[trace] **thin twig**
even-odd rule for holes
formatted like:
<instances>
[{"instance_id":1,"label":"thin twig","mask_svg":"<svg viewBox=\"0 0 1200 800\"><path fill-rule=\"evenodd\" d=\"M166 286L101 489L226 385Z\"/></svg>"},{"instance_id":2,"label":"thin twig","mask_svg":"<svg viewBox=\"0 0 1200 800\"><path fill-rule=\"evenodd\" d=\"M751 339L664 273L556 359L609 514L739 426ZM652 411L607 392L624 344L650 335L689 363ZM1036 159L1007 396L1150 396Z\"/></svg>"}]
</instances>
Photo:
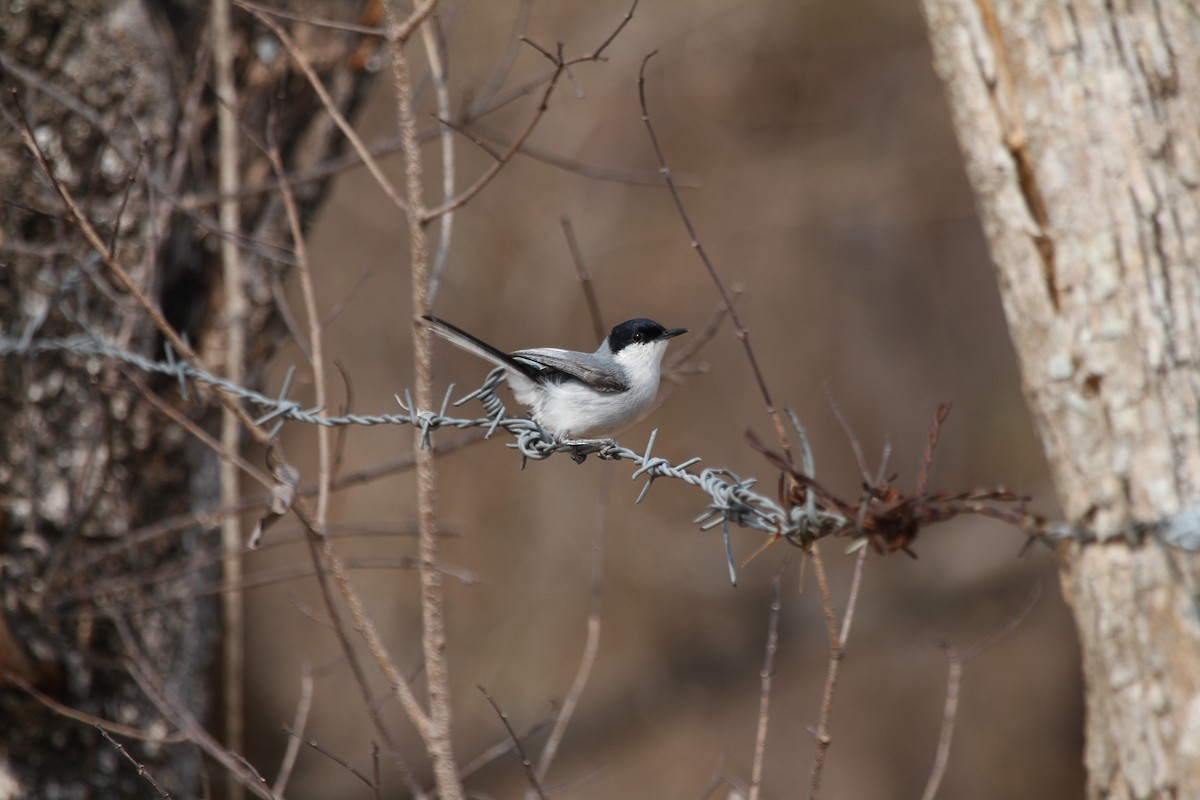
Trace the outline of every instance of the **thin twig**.
<instances>
[{"instance_id":1,"label":"thin twig","mask_svg":"<svg viewBox=\"0 0 1200 800\"><path fill-rule=\"evenodd\" d=\"M437 16L432 16L429 22L420 28L434 87L438 116L447 120L451 117L450 95L447 77L447 56L437 22ZM428 301L431 307L435 302L447 260L453 230L454 216L453 211L440 216L437 247L430 271ZM443 127L439 136L442 158L442 180L443 204L449 204L454 197L456 163L453 130Z\"/></svg>"},{"instance_id":2,"label":"thin twig","mask_svg":"<svg viewBox=\"0 0 1200 800\"><path fill-rule=\"evenodd\" d=\"M218 207L218 218L223 231L241 232L241 210L236 195L240 182L240 167L237 114L238 106L234 77L234 57L229 0L211 0L214 81L217 99L218 145L218 187L224 197ZM225 745L231 750L238 753L244 749L245 708L245 620L242 594L234 591L222 595L222 703ZM222 323L225 334L224 362L225 376L234 383L242 384L246 350L246 320L249 307L240 250L233 239L224 236L220 241L225 299L222 308ZM232 515L223 519L221 525L221 549L228 558L222 561L223 577L227 584L241 585L243 564L239 555L243 539L241 517ZM238 467L231 459L219 460L219 490L221 502L227 506L237 501L239 494ZM239 419L226 407L221 416L221 446L229 454L238 454L241 435ZM242 800L245 791L233 773L229 773L227 789L230 800Z\"/></svg>"},{"instance_id":3,"label":"thin twig","mask_svg":"<svg viewBox=\"0 0 1200 800\"><path fill-rule=\"evenodd\" d=\"M588 56L579 58L571 62L571 64L586 60L591 61L603 60L603 54L629 23L632 19L638 5L639 0L633 0L633 2L618 25L606 39Z\"/></svg>"},{"instance_id":4,"label":"thin twig","mask_svg":"<svg viewBox=\"0 0 1200 800\"><path fill-rule=\"evenodd\" d=\"M292 13L279 8L262 5L244 0L238 0L238 4L244 8L275 17L314 26L371 36L384 36L386 31L379 27L322 18L304 14Z\"/></svg>"},{"instance_id":5,"label":"thin twig","mask_svg":"<svg viewBox=\"0 0 1200 800\"><path fill-rule=\"evenodd\" d=\"M690 238L690 245L700 258L728 310L737 337L741 342L767 411L772 422L786 461L792 463L791 447L782 419L777 410L749 338L749 331L740 318L734 306L733 297L718 274L714 265L707 253L683 204L681 195L665 158L664 152L652 125L645 93L645 71L647 63L658 52L654 51L643 58L638 77L638 88L642 119L656 155L661 173L669 189L676 208Z\"/></svg>"},{"instance_id":6,"label":"thin twig","mask_svg":"<svg viewBox=\"0 0 1200 800\"><path fill-rule=\"evenodd\" d=\"M103 738L113 745L123 757L133 764L139 775L147 780L156 791L160 797L169 799L171 795L163 789L150 772L144 765L139 762L128 752L124 746L111 737L108 731L103 726L97 725L95 726Z\"/></svg>"},{"instance_id":7,"label":"thin twig","mask_svg":"<svg viewBox=\"0 0 1200 800\"><path fill-rule=\"evenodd\" d=\"M268 124L268 157L280 185L281 194L291 232L296 260L296 271L300 286L308 325L308 338L306 345L311 357L314 390L317 407L328 408L327 374L325 365L322 327L305 237L293 191L287 177L274 134L274 125ZM332 475L332 454L329 429L318 426L317 434L318 458L317 497L315 511L315 524L322 530L326 527Z\"/></svg>"},{"instance_id":8,"label":"thin twig","mask_svg":"<svg viewBox=\"0 0 1200 800\"><path fill-rule=\"evenodd\" d=\"M147 382L132 370L122 369L122 374L139 392L142 398L150 403L154 408L195 438L211 451L269 490L273 482L267 474L244 458L235 450L230 450L196 423L153 391ZM228 505L235 506L240 502L240 495L236 495ZM242 542L239 538L238 543L239 552ZM222 504L226 503L222 497Z\"/></svg>"},{"instance_id":9,"label":"thin twig","mask_svg":"<svg viewBox=\"0 0 1200 800\"><path fill-rule=\"evenodd\" d=\"M520 0L514 18L509 45L504 54L473 100L467 112L467 116L477 116L508 78L521 48L521 43L530 14L533 0Z\"/></svg>"},{"instance_id":10,"label":"thin twig","mask_svg":"<svg viewBox=\"0 0 1200 800\"><path fill-rule=\"evenodd\" d=\"M143 173L153 190L172 207L180 210L199 227L221 238L230 237L241 243L244 249L254 252L262 258L282 263L289 263L276 250L274 243L239 233L224 231L217 220L188 206L186 199L178 196L176 180L182 175L174 167L187 162L187 149L185 145L173 148L174 153L184 153L176 159L167 182L164 183L158 172L151 170L143 160ZM0 55L0 68L40 94L52 99L68 110L84 119L98 132L104 136L108 145L129 167L138 163L138 155L128 148L125 141L115 135L105 121L102 114L59 86L44 79L34 72L10 61ZM194 129L194 110L200 99L196 96L196 102L187 101L181 121L179 142L191 142L190 134ZM221 201L220 191L213 191L208 204L213 206ZM204 76L204 59L198 59L195 69L197 76ZM10 118L6 111L0 111L1 115L15 128L20 128L19 122ZM165 226L171 214L165 212L160 215L159 231ZM49 218L58 220L59 215L48 213ZM16 99L16 88L12 86L12 97ZM206 86L209 81L200 81L200 87Z\"/></svg>"},{"instance_id":11,"label":"thin twig","mask_svg":"<svg viewBox=\"0 0 1200 800\"><path fill-rule=\"evenodd\" d=\"M388 17L388 38L392 44L403 46L412 34L432 13L438 4L438 0L425 0L412 11L407 18L401 21L394 17L394 12L387 0L382 0Z\"/></svg>"},{"instance_id":12,"label":"thin twig","mask_svg":"<svg viewBox=\"0 0 1200 800\"><path fill-rule=\"evenodd\" d=\"M951 404L943 403L936 408L934 419L928 435L926 446L917 480L917 493L923 497L929 494L928 481L930 472L932 468L933 458L938 442L941 428L952 409Z\"/></svg>"},{"instance_id":13,"label":"thin twig","mask_svg":"<svg viewBox=\"0 0 1200 800\"><path fill-rule=\"evenodd\" d=\"M449 213L466 204L491 182L513 155L519 151L537 126L547 110L549 101L563 73L571 66L579 63L602 60L604 52L631 20L638 1L634 0L633 4L611 34L594 50L590 53L569 58L564 58L562 44L553 53L523 36L519 36L518 40L536 49L553 64L553 69L539 101L525 127L504 151L474 183L457 196L435 208L424 211L419 218L424 223Z\"/></svg>"},{"instance_id":14,"label":"thin twig","mask_svg":"<svg viewBox=\"0 0 1200 800\"><path fill-rule=\"evenodd\" d=\"M379 794L379 788L373 780L344 759L321 745L314 739L305 739L301 733L288 726L284 726L284 730L292 740L302 743L338 765L365 784L369 788L373 789L375 794Z\"/></svg>"},{"instance_id":15,"label":"thin twig","mask_svg":"<svg viewBox=\"0 0 1200 800\"><path fill-rule=\"evenodd\" d=\"M725 773L725 766L728 756L726 753L721 753L718 757L711 780L697 800L709 800L717 789L729 782Z\"/></svg>"},{"instance_id":16,"label":"thin twig","mask_svg":"<svg viewBox=\"0 0 1200 800\"><path fill-rule=\"evenodd\" d=\"M871 483L871 475L867 466L864 452L859 439L832 393L831 387L826 383L822 383L822 389L831 410L848 440L864 483Z\"/></svg>"},{"instance_id":17,"label":"thin twig","mask_svg":"<svg viewBox=\"0 0 1200 800\"><path fill-rule=\"evenodd\" d=\"M312 703L314 684L313 672L305 660L301 666L301 684L295 713L289 733L296 730L301 736L305 729ZM276 779L272 788L273 792L278 795L284 795L298 756L300 741L299 735L293 735L289 737Z\"/></svg>"},{"instance_id":18,"label":"thin twig","mask_svg":"<svg viewBox=\"0 0 1200 800\"><path fill-rule=\"evenodd\" d=\"M420 218L420 222L424 223L450 213L466 204L483 190L497 175L530 136L548 109L548 102L565 68L561 53L555 61L556 68L529 120L525 127L508 148L466 189L459 194L435 208L425 211Z\"/></svg>"},{"instance_id":19,"label":"thin twig","mask_svg":"<svg viewBox=\"0 0 1200 800\"><path fill-rule=\"evenodd\" d=\"M206 369L203 361L167 320L157 305L135 281L123 265L113 257L106 243L84 213L68 187L56 177L52 166L38 143L22 106L15 103L19 119L13 119L6 109L0 108L0 112L19 132L27 148L38 162L44 174L66 206L72 221L121 285L134 299L153 324L181 357L195 368ZM221 403L235 413L259 443L265 445L269 444L268 438L236 402L232 394L216 385L216 394Z\"/></svg>"},{"instance_id":20,"label":"thin twig","mask_svg":"<svg viewBox=\"0 0 1200 800\"><path fill-rule=\"evenodd\" d=\"M560 220L572 259L589 311L597 341L603 340L607 335L595 290L584 259L571 221L569 216L563 215Z\"/></svg>"},{"instance_id":21,"label":"thin twig","mask_svg":"<svg viewBox=\"0 0 1200 800\"><path fill-rule=\"evenodd\" d=\"M463 800L464 794L453 752L451 730L453 713L447 660L443 591L436 505L436 470L433 449L423 447L421 430L414 430L413 445L415 449L419 532L420 584L423 660L425 665L428 711L418 728L432 764L440 800ZM432 1L418 8L403 22L392 3L385 3L399 127L403 142L410 258L410 287L414 317L412 322L415 403L423 409L434 406L431 332L417 317L430 311L430 268L425 227L428 218L423 198L423 171L408 62L404 47L407 37L433 8Z\"/></svg>"},{"instance_id":22,"label":"thin twig","mask_svg":"<svg viewBox=\"0 0 1200 800\"><path fill-rule=\"evenodd\" d=\"M213 525L213 521L230 514L237 514L261 508L271 501L268 496L259 495L254 497L244 497L232 506L213 506L165 518L132 531L119 542L82 557L68 575L86 572L105 560L118 557L134 548L150 544L162 537L200 525ZM335 479L331 487L335 491L366 484L413 468L416 461L411 453L399 458L344 474ZM480 432L438 445L438 456L444 456L465 446L483 441L486 433ZM310 496L316 493L318 487L314 482L297 487L298 496ZM275 542L266 542L263 547L273 546Z\"/></svg>"},{"instance_id":23,"label":"thin twig","mask_svg":"<svg viewBox=\"0 0 1200 800\"><path fill-rule=\"evenodd\" d=\"M239 780L240 784L265 800L277 800L256 772L240 757L224 748L211 736L181 701L172 694L145 655L126 621L121 616L112 616L112 620L121 639L126 655L126 668L146 696L156 708L186 735L188 740Z\"/></svg>"},{"instance_id":24,"label":"thin twig","mask_svg":"<svg viewBox=\"0 0 1200 800\"><path fill-rule=\"evenodd\" d=\"M1039 582L1034 585L1021 609L1001 628L963 653L953 645L946 644L942 645L948 664L947 688L943 711L943 718L933 765L921 800L934 800L948 765L950 751L955 731L964 665L980 655L1021 624L1032 610L1040 598L1041 586ZM930 446L931 450L936 441L936 436L932 436ZM939 414L941 418L935 424L935 428L945 417Z\"/></svg>"},{"instance_id":25,"label":"thin twig","mask_svg":"<svg viewBox=\"0 0 1200 800\"><path fill-rule=\"evenodd\" d=\"M943 711L943 718L933 765L921 800L934 800L947 768L956 722L963 667L963 661L956 647L947 644L944 649L948 667L947 687Z\"/></svg>"},{"instance_id":26,"label":"thin twig","mask_svg":"<svg viewBox=\"0 0 1200 800\"><path fill-rule=\"evenodd\" d=\"M598 653L601 631L601 613L604 541L608 493L612 472L606 470L602 475L597 500L596 516L593 537L592 579L585 645L576 674L541 753L535 775L539 782L544 781L555 758L561 741L578 705L579 700L587 684Z\"/></svg>"},{"instance_id":27,"label":"thin twig","mask_svg":"<svg viewBox=\"0 0 1200 800\"><path fill-rule=\"evenodd\" d=\"M748 800L758 800L762 781L769 723L770 705L775 656L778 648L778 629L782 603L782 577L789 560L785 557L774 577L771 588L772 598L771 600L763 667L760 675L760 700L749 794Z\"/></svg>"},{"instance_id":28,"label":"thin twig","mask_svg":"<svg viewBox=\"0 0 1200 800\"><path fill-rule=\"evenodd\" d=\"M503 711L495 700L483 686L479 684L478 689L493 707L513 742L530 786L541 800L546 800L546 795L541 786L537 776L533 770L532 763L526 754L522 745L508 719L507 713Z\"/></svg>"},{"instance_id":29,"label":"thin twig","mask_svg":"<svg viewBox=\"0 0 1200 800\"><path fill-rule=\"evenodd\" d=\"M856 563L849 596L840 627L838 621L818 543L812 542L808 550L817 582L830 643L830 655L817 725L813 731L816 741L812 763L809 798L814 800L818 797L823 768L827 751L832 741L829 730L834 700L848 632L852 624L858 597L862 571L866 553L861 550Z\"/></svg>"},{"instance_id":30,"label":"thin twig","mask_svg":"<svg viewBox=\"0 0 1200 800\"><path fill-rule=\"evenodd\" d=\"M294 510L309 534L306 539L313 557L315 577L335 634L350 667L373 725L383 738L391 759L414 798L426 798L425 794L401 753L396 739L389 729L378 705L374 700L370 680L342 619L329 579L331 575L337 591L342 597L355 631L362 637L372 658L411 721L423 737L426 733L427 719L411 687L391 658L349 577L347 564L338 556L329 537L315 526L312 512L302 498L297 498Z\"/></svg>"},{"instance_id":31,"label":"thin twig","mask_svg":"<svg viewBox=\"0 0 1200 800\"><path fill-rule=\"evenodd\" d=\"M380 188L398 209L407 210L407 205L391 182L386 176L364 143L340 111L306 56L282 27L274 19L241 0L230 0L235 4L254 16L274 34L287 51L296 65L305 76L328 114L345 136Z\"/></svg>"},{"instance_id":32,"label":"thin twig","mask_svg":"<svg viewBox=\"0 0 1200 800\"><path fill-rule=\"evenodd\" d=\"M464 780L469 777L500 757L511 751L514 747L514 740L510 737L506 736L483 751L464 766L460 774L460 779ZM526 740L538 734L553 723L553 716L547 716L525 729L519 736L519 740Z\"/></svg>"},{"instance_id":33,"label":"thin twig","mask_svg":"<svg viewBox=\"0 0 1200 800\"><path fill-rule=\"evenodd\" d=\"M571 173L595 180L637 186L662 187L661 174L655 171L633 169L603 164L590 163L574 158L570 158L550 148L527 141L519 149L520 153L528 158ZM469 129L464 128L468 120L460 118L458 130L495 157L495 152L483 139L489 140L507 148L511 143L510 137L479 121L470 121ZM674 178L677 185L683 188L698 188L702 184L698 176L675 173Z\"/></svg>"},{"instance_id":34,"label":"thin twig","mask_svg":"<svg viewBox=\"0 0 1200 800\"><path fill-rule=\"evenodd\" d=\"M160 744L185 742L188 738L180 732L163 735L148 732L146 728L114 722L76 709L59 702L43 692L15 672L0 665L0 679L7 684L12 684L23 691L40 704L55 714L129 738Z\"/></svg>"},{"instance_id":35,"label":"thin twig","mask_svg":"<svg viewBox=\"0 0 1200 800\"><path fill-rule=\"evenodd\" d=\"M853 619L853 611L857 603L863 570L867 554L867 548L861 548L856 558L852 576L845 615L840 633L839 645L844 650L848 639Z\"/></svg>"}]
</instances>

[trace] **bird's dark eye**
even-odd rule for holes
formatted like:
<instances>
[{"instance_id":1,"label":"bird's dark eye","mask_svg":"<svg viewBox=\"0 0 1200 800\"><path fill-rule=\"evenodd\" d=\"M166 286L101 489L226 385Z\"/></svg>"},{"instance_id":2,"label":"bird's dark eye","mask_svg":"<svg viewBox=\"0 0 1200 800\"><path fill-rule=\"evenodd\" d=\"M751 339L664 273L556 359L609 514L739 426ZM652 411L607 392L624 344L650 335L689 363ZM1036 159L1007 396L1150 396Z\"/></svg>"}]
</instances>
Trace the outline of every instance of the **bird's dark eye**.
<instances>
[{"instance_id":1,"label":"bird's dark eye","mask_svg":"<svg viewBox=\"0 0 1200 800\"><path fill-rule=\"evenodd\" d=\"M636 332L633 337L635 342L642 342L644 339L644 334L640 332Z\"/></svg>"}]
</instances>

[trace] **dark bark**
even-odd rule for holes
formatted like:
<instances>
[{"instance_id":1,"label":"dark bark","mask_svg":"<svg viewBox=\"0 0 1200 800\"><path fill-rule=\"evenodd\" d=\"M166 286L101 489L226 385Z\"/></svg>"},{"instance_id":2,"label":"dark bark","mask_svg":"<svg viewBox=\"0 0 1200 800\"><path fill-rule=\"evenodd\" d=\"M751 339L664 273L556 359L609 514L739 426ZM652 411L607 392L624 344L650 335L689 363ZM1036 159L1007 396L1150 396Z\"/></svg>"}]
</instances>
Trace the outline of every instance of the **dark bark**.
<instances>
[{"instance_id":1,"label":"dark bark","mask_svg":"<svg viewBox=\"0 0 1200 800\"><path fill-rule=\"evenodd\" d=\"M183 402L173 381L136 375L108 362L63 352L6 357L0 365L0 701L0 785L12 780L27 797L155 797L157 793L92 726L55 713L15 683L29 682L62 705L154 734L174 729L128 674L129 652L113 621L128 623L146 660L181 704L202 720L209 712L209 670L220 631L216 601L202 592L216 583L217 532L199 523L176 535L139 540L133 533L163 516L211 509L217 498L216 457L146 401L138 380L213 432L217 414L201 404ZM24 117L54 170L138 284L218 370L224 345L219 310L224 298L214 195L218 160L207 2L0 2L4 122L0 124L0 336L39 339L87 333L156 359L163 357L162 337L81 236L39 163L21 141ZM341 140L311 89L267 31L247 14L234 8L243 182L249 184L271 177L261 146L271 125L289 170L303 170L330 156ZM247 194L242 211L249 306L246 374L255 382L280 337L271 289L287 273L291 242L277 192ZM356 105L367 76L351 54L368 43L362 36L296 24L293 29L344 112ZM136 743L116 735L166 790L183 797L200 795L200 756L191 744ZM343 20L360 6L316 1L288 6ZM324 184L312 181L296 188L307 218L320 202Z\"/></svg>"}]
</instances>

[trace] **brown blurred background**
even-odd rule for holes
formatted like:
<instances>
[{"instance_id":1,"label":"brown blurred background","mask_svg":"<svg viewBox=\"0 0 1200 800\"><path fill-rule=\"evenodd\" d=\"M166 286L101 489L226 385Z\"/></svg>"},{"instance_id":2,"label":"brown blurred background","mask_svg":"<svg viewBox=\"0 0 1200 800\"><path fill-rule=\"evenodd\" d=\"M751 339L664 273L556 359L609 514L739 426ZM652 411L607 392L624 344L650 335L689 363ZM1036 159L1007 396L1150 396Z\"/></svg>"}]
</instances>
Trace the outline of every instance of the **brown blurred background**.
<instances>
[{"instance_id":1,"label":"brown blurred background","mask_svg":"<svg viewBox=\"0 0 1200 800\"><path fill-rule=\"evenodd\" d=\"M740 306L774 397L791 405L809 430L821 480L844 495L857 493L860 472L821 387L827 383L874 463L888 438L899 485L912 488L936 403L954 402L932 474L934 490L1000 485L1034 494L1036 510L1055 513L1052 491L1026 411L991 271L916 3L820 0L643 2L602 63L575 66L531 142L569 160L653 177L657 166L640 117L635 79L643 56L658 49L646 72L650 112L672 168L699 184L683 193L691 216L725 281L745 288ZM506 734L475 685L484 684L520 729L547 715L569 688L583 648L597 507L604 506L603 628L598 662L548 782L572 798L698 798L723 757L729 773L749 778L772 574L790 549L763 796L790 797L806 791L828 648L812 575L800 593L799 553L781 544L740 570L740 586L729 586L719 531L700 532L690 522L707 504L699 492L661 480L640 506L629 465L556 458L524 468L501 436L440 460L439 513L449 531L444 558L481 576L479 585L447 582L451 666L456 694L456 751L463 764ZM941 797L1056 798L1081 794L1081 696L1075 640L1050 553L1036 547L1020 560L1021 535L993 521L964 520L933 528L916 543L920 559L870 557L835 706L823 797L919 797L933 761L947 680L940 640L966 648L1006 625L1040 584L1041 600L1018 628L966 667L956 737ZM560 225L563 213L572 219L608 325L639 315L698 330L718 300L664 189L591 178L519 157L458 216L436 313L505 348L552 344L590 350L596 343ZM363 170L342 176L310 242L325 311L352 295L327 330L326 350L347 366L358 412L393 412L393 395L412 385L409 282L403 221ZM372 731L332 635L304 609L321 607L311 584L301 580L249 593L251 758L269 772L280 755L295 704L301 660L321 668L309 734L369 774ZM744 442L744 430L771 431L741 348L727 326L700 356L708 370L687 377L658 413L621 438L636 449L657 426L656 454L755 475L770 492L776 476ZM455 108L479 90L509 45L517 4L449 2L442 7ZM627 11L627 1L534 3L526 35L547 48L562 40L568 55L593 50ZM357 572L359 586L404 669L419 664L415 572ZM332 520L407 527L415 514L411 475L337 494ZM341 767L305 750L291 797L369 796ZM411 449L410 430L373 428L351 431L345 445L345 470L383 462ZM526 783L511 754L468 781L469 789L494 797L519 797ZM393 96L386 67L357 129L370 141L395 131ZM476 387L488 366L439 343L438 384ZM346 555L403 555L415 550L410 536L348 541ZM527 96L484 120L510 137L522 129L535 102ZM490 157L461 137L457 143L460 188L487 167ZM852 561L836 541L823 549L842 606ZM302 549L276 548L254 558L252 572L306 561ZM287 449L312 477L313 432L293 427ZM546 61L525 46L508 85L545 70ZM440 195L436 144L425 146L431 200ZM733 531L739 560L763 542L755 532ZM395 703L383 700L388 718L407 731ZM433 125L431 98L423 93L422 120ZM395 155L384 162L397 184L402 170ZM302 360L293 350L279 359L279 371ZM399 789L384 759L385 785Z\"/></svg>"}]
</instances>

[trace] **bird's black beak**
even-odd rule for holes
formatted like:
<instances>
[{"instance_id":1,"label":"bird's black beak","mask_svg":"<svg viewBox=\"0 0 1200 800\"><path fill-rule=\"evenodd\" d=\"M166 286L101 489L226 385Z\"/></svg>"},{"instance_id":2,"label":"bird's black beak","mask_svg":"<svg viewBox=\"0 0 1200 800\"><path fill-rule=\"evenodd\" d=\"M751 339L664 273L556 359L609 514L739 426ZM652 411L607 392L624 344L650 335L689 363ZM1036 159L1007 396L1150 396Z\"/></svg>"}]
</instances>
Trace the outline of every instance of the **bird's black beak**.
<instances>
[{"instance_id":1,"label":"bird's black beak","mask_svg":"<svg viewBox=\"0 0 1200 800\"><path fill-rule=\"evenodd\" d=\"M689 329L685 328L676 328L674 329L669 329L664 331L659 338L664 340L678 336L689 332Z\"/></svg>"}]
</instances>

